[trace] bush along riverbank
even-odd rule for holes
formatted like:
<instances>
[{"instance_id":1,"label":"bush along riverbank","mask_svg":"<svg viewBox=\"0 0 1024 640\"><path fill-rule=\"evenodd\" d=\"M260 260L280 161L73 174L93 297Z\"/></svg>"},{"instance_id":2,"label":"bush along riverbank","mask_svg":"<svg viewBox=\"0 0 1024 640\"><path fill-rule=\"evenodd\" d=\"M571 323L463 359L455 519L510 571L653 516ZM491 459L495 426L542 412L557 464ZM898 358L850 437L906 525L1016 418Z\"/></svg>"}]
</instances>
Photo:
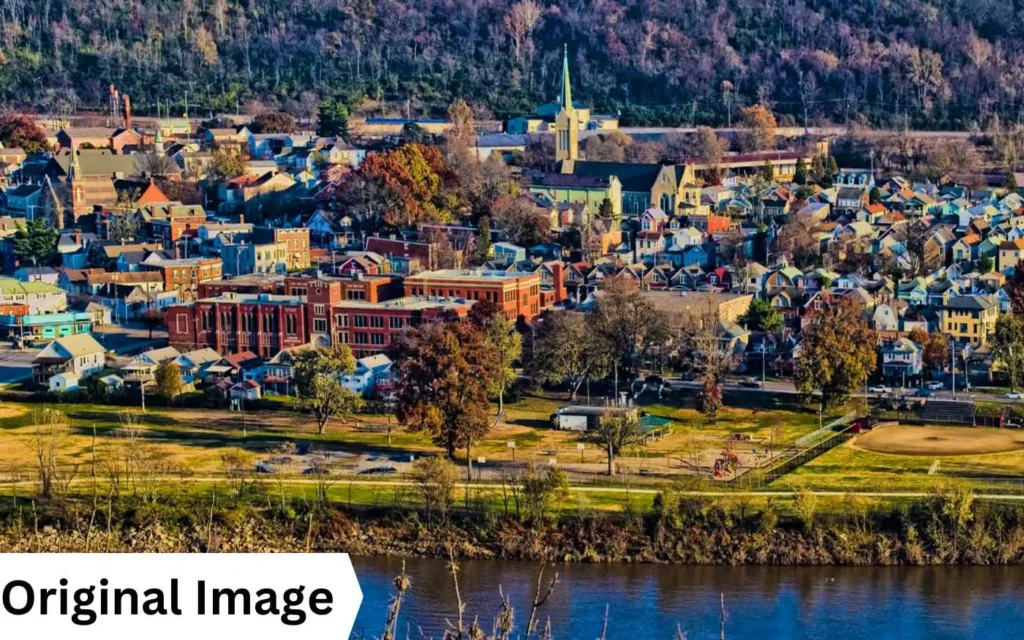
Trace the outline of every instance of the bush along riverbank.
<instances>
[{"instance_id":1,"label":"bush along riverbank","mask_svg":"<svg viewBox=\"0 0 1024 640\"><path fill-rule=\"evenodd\" d=\"M522 486L513 509L457 510L452 497L421 486L422 508L353 508L322 500L275 497L253 484L243 490L176 495L156 492L40 498L6 498L0 506L0 552L214 552L309 551L380 555L539 560L579 562L649 562L654 563L831 565L1024 564L1024 506L976 500L968 489L952 488L923 499L895 504L868 502L852 496L827 502L806 492L784 502L762 501L756 506L739 498L726 501L682 497L669 491L657 495L652 508L644 513L602 514L581 509L572 515L554 515L551 500L557 497L558 483L539 475Z\"/></svg>"}]
</instances>

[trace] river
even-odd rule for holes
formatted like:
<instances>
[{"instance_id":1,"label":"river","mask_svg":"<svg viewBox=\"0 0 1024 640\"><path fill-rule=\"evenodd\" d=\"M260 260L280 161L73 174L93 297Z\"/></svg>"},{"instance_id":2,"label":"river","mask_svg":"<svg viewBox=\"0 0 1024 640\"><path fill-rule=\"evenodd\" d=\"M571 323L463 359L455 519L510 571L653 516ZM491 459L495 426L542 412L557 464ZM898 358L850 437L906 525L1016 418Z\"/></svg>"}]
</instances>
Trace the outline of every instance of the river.
<instances>
[{"instance_id":1,"label":"river","mask_svg":"<svg viewBox=\"0 0 1024 640\"><path fill-rule=\"evenodd\" d=\"M720 619L720 594L725 593L726 638L814 638L872 640L964 638L1004 638L1024 636L1024 567L837 568L833 567L716 567L612 564L570 564L548 568L559 573L559 584L539 615L542 621L550 617L555 639L592 640L599 637L606 604L609 608L608 640L672 639L678 625L688 640L718 639ZM499 561L467 561L460 564L460 586L467 609L467 623L476 615L487 630L500 605L499 584L512 599L520 633L528 618L537 564ZM406 623L411 624L410 638L420 638L418 627L429 637L439 638L447 620L456 620L455 595L443 560L409 559L406 566L413 585L401 612L398 638L406 638ZM353 558L364 596L353 637L372 638L381 636L393 579L401 569L401 560L392 558Z\"/></svg>"}]
</instances>

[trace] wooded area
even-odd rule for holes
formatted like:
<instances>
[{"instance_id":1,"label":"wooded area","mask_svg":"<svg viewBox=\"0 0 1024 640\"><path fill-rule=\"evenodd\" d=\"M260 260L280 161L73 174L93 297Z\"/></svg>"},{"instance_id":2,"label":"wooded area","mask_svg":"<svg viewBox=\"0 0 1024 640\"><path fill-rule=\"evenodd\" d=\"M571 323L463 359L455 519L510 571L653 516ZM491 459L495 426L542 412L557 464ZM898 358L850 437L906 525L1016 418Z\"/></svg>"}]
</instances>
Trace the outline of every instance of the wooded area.
<instances>
[{"instance_id":1,"label":"wooded area","mask_svg":"<svg viewBox=\"0 0 1024 640\"><path fill-rule=\"evenodd\" d=\"M109 82L130 93L138 113L155 113L157 101L177 115L190 103L190 116L243 109L251 99L309 118L324 97L338 97L353 105L368 97L400 112L408 100L412 111L440 115L454 97L466 97L479 113L505 117L528 111L556 95L563 43L568 43L577 97L602 112L620 113L623 125L730 124L742 106L761 101L783 116L779 124L860 121L878 125L920 128L991 128L995 117L1016 123L1024 108L1023 5L985 0L969 3L952 0L885 2L825 0L607 0L511 3L480 0L7 0L0 5L0 99L13 106L62 111L70 105L104 110Z\"/></svg>"}]
</instances>

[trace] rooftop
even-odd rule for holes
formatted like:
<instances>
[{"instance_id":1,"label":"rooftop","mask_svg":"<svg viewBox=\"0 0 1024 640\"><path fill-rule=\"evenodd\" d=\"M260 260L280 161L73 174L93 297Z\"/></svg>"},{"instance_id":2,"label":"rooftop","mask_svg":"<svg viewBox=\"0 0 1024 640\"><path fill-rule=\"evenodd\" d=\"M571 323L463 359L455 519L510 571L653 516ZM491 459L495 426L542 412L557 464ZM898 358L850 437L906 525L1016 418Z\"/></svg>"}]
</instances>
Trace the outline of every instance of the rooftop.
<instances>
[{"instance_id":1,"label":"rooftop","mask_svg":"<svg viewBox=\"0 0 1024 640\"><path fill-rule=\"evenodd\" d=\"M405 278L406 283L424 283L450 281L484 283L507 282L533 276L531 274L513 273L497 270L474 269L472 270L448 269L425 271Z\"/></svg>"},{"instance_id":2,"label":"rooftop","mask_svg":"<svg viewBox=\"0 0 1024 640\"><path fill-rule=\"evenodd\" d=\"M432 309L467 309L473 305L474 301L457 298L450 298L438 296L408 296L382 302L352 301L343 301L337 304L336 307L348 309L413 311L422 311Z\"/></svg>"}]
</instances>

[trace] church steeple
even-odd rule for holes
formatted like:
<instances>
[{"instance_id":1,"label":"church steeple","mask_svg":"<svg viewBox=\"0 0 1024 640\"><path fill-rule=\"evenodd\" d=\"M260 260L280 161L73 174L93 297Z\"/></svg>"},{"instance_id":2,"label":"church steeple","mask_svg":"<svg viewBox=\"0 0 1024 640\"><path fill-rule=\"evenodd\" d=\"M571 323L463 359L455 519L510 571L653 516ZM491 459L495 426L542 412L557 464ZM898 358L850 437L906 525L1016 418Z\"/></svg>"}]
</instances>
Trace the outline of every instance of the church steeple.
<instances>
[{"instance_id":1,"label":"church steeple","mask_svg":"<svg viewBox=\"0 0 1024 640\"><path fill-rule=\"evenodd\" d=\"M560 110L555 119L556 151L556 161L572 161L578 159L579 119L572 98L567 45L564 50L563 60L562 83L560 101Z\"/></svg>"},{"instance_id":2,"label":"church steeple","mask_svg":"<svg viewBox=\"0 0 1024 640\"><path fill-rule=\"evenodd\" d=\"M572 97L568 57L567 45L564 45L563 65L562 76L561 107L565 110L570 111L574 111Z\"/></svg>"}]
</instances>

